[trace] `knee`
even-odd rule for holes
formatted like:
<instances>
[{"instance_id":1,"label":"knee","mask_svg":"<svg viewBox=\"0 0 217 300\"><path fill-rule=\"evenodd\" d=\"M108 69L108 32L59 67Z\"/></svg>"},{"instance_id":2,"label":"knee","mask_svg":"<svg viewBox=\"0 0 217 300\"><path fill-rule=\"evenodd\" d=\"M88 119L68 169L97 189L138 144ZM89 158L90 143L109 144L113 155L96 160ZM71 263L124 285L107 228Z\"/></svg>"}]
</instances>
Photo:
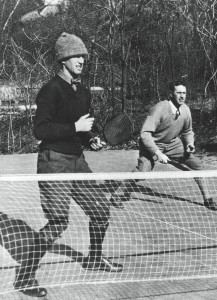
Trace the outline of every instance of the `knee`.
<instances>
[{"instance_id":1,"label":"knee","mask_svg":"<svg viewBox=\"0 0 217 300\"><path fill-rule=\"evenodd\" d=\"M109 227L109 222L107 221L102 222L104 221L102 221L90 220L91 224L95 227L95 226L107 229L108 225Z\"/></svg>"},{"instance_id":2,"label":"knee","mask_svg":"<svg viewBox=\"0 0 217 300\"><path fill-rule=\"evenodd\" d=\"M102 214L102 212L94 215L90 217L90 219L92 222L101 226L101 225L105 225L108 224L110 217L110 211L105 212L105 210Z\"/></svg>"},{"instance_id":3,"label":"knee","mask_svg":"<svg viewBox=\"0 0 217 300\"><path fill-rule=\"evenodd\" d=\"M135 171L140 172L147 172L151 171L151 170L154 166L154 165L151 160L152 159L149 159L145 157L140 157L138 160L138 164L136 168L135 170L134 168L134 173Z\"/></svg>"},{"instance_id":4,"label":"knee","mask_svg":"<svg viewBox=\"0 0 217 300\"><path fill-rule=\"evenodd\" d=\"M68 217L61 217L63 218L58 218L50 220L49 221L41 230L40 228L40 236L49 243L53 243L56 239L60 237L63 232L67 229L68 225L69 222Z\"/></svg>"},{"instance_id":5,"label":"knee","mask_svg":"<svg viewBox=\"0 0 217 300\"><path fill-rule=\"evenodd\" d=\"M202 164L200 160L194 156L191 156L191 158L187 159L186 158L185 165L187 165L190 169L195 170L203 170L203 168Z\"/></svg>"},{"instance_id":6,"label":"knee","mask_svg":"<svg viewBox=\"0 0 217 300\"><path fill-rule=\"evenodd\" d=\"M64 231L67 229L69 222L69 218L67 217L59 217L51 220L49 220L49 224L52 226L59 226L63 229L61 230Z\"/></svg>"}]
</instances>

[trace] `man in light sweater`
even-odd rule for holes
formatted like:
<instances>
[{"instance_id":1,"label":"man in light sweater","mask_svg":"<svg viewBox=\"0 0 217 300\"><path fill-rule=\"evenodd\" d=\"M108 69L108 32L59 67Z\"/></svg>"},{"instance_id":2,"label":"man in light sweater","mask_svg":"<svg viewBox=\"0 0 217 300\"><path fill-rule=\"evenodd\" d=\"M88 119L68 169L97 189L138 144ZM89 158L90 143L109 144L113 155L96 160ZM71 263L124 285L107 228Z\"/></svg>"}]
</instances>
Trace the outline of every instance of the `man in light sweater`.
<instances>
[{"instance_id":1,"label":"man in light sweater","mask_svg":"<svg viewBox=\"0 0 217 300\"><path fill-rule=\"evenodd\" d=\"M136 171L151 171L154 167L157 160L161 163L166 164L170 162L180 169L187 170L202 170L203 168L199 159L196 158L193 153L195 151L194 140L194 134L192 128L192 119L189 107L185 104L186 96L186 87L184 83L180 82L171 83L170 90L170 100L161 101L151 108L149 113L142 126L139 144L139 157ZM199 178L194 178L199 187L204 199L204 206L212 210L217 210L217 206L210 195L208 190L205 179Z\"/></svg>"}]
</instances>

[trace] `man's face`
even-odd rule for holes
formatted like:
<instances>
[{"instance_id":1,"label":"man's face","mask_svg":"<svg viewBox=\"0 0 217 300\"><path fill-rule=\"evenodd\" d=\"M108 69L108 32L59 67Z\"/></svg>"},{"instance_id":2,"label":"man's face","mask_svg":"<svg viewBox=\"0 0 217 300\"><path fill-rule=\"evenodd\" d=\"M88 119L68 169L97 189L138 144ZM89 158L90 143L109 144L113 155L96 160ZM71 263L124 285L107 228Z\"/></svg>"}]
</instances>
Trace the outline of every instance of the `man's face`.
<instances>
[{"instance_id":1,"label":"man's face","mask_svg":"<svg viewBox=\"0 0 217 300\"><path fill-rule=\"evenodd\" d=\"M72 57L67 60L66 60L64 64L67 70L73 75L73 74L76 75L80 75L82 73L84 62L84 56L75 56L77 57Z\"/></svg>"},{"instance_id":2,"label":"man's face","mask_svg":"<svg viewBox=\"0 0 217 300\"><path fill-rule=\"evenodd\" d=\"M182 85L177 85L179 86L175 86L174 89L173 93L171 93L171 99L175 106L178 107L179 107L185 102L186 98L186 87Z\"/></svg>"}]
</instances>

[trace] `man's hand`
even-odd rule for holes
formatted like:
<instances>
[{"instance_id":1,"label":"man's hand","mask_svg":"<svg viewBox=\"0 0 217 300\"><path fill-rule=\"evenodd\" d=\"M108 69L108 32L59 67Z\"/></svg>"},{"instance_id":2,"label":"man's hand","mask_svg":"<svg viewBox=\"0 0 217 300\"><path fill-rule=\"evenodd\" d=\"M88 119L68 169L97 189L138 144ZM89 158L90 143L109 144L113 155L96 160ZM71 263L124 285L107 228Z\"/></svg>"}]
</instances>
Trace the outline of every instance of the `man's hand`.
<instances>
[{"instance_id":1,"label":"man's hand","mask_svg":"<svg viewBox=\"0 0 217 300\"><path fill-rule=\"evenodd\" d=\"M102 141L101 140L99 137L95 137L91 139L90 140L90 145L91 149L95 150L96 151L102 149L102 147L106 145L107 144Z\"/></svg>"},{"instance_id":2,"label":"man's hand","mask_svg":"<svg viewBox=\"0 0 217 300\"><path fill-rule=\"evenodd\" d=\"M188 144L185 151L187 152L185 153L194 153L195 151L195 146L192 144Z\"/></svg>"},{"instance_id":3,"label":"man's hand","mask_svg":"<svg viewBox=\"0 0 217 300\"><path fill-rule=\"evenodd\" d=\"M76 123L75 121L75 126L76 132L86 132L91 130L93 125L94 119L93 117L89 117L89 114L87 114L81 117L80 118Z\"/></svg>"},{"instance_id":4,"label":"man's hand","mask_svg":"<svg viewBox=\"0 0 217 300\"><path fill-rule=\"evenodd\" d=\"M156 151L155 155L157 156L157 160L161 163L165 164L169 163L167 162L171 160L164 154L159 150L157 151Z\"/></svg>"}]
</instances>

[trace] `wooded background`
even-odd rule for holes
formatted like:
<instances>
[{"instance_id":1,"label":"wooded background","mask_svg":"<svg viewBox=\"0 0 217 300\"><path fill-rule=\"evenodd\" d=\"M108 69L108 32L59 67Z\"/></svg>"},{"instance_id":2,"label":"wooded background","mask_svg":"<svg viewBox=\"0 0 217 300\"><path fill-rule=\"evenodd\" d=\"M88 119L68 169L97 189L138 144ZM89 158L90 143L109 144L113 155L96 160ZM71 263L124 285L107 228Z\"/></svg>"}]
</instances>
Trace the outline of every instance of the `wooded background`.
<instances>
[{"instance_id":1,"label":"wooded background","mask_svg":"<svg viewBox=\"0 0 217 300\"><path fill-rule=\"evenodd\" d=\"M130 116L134 123L134 142L127 146L137 145L135 141L148 108L153 104L168 97L168 83L173 80L182 79L186 81L188 94L187 99L193 113L194 122L214 129L217 122L217 82L216 78L217 66L216 36L217 32L217 0L52 0L0 0L0 74L1 86L12 86L16 91L12 93L6 92L6 88L0 92L0 96L8 108L1 111L0 122L1 128L0 153L33 152L37 150L37 143L32 135L32 125L35 110L31 109L35 102L35 96L39 88L57 72L58 68L55 57L54 47L56 40L63 31L78 35L85 43L89 52L89 57L86 63L83 78L83 83L93 90L93 105L97 124L101 129L107 119L121 110L125 110ZM18 109L22 103L25 109ZM13 104L16 97L16 105Z\"/></svg>"}]
</instances>

